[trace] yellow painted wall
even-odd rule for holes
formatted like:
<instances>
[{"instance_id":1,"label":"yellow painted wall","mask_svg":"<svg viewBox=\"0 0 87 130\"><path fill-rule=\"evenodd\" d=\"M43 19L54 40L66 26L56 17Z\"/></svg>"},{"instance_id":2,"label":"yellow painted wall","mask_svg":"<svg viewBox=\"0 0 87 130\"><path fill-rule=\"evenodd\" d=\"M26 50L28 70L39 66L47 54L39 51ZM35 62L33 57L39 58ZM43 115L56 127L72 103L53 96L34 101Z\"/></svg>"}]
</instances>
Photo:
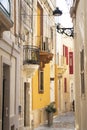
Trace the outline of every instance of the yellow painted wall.
<instances>
[{"instance_id":1,"label":"yellow painted wall","mask_svg":"<svg viewBox=\"0 0 87 130\"><path fill-rule=\"evenodd\" d=\"M58 74L57 69L57 65L55 65L55 103L57 110L56 114L57 113L58 115Z\"/></svg>"},{"instance_id":2,"label":"yellow painted wall","mask_svg":"<svg viewBox=\"0 0 87 130\"><path fill-rule=\"evenodd\" d=\"M50 65L48 64L46 64L44 70L44 92L43 93L39 93L38 90L38 84L39 86L38 81L39 81L38 78L38 71L36 72L32 79L32 88L33 86L32 91L32 108L33 110L45 107L47 105L50 103Z\"/></svg>"},{"instance_id":3,"label":"yellow painted wall","mask_svg":"<svg viewBox=\"0 0 87 130\"><path fill-rule=\"evenodd\" d=\"M40 5L38 3L37 6L37 46L40 46L42 40L43 30L43 19L42 14L43 16L43 11Z\"/></svg>"}]
</instances>

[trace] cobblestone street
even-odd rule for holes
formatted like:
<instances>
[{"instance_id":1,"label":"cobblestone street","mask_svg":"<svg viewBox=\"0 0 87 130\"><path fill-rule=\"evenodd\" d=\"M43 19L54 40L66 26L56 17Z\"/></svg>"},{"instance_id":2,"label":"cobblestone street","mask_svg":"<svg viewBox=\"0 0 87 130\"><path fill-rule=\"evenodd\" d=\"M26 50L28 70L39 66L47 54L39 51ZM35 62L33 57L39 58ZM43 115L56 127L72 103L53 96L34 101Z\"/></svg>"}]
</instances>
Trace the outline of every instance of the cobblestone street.
<instances>
[{"instance_id":1,"label":"cobblestone street","mask_svg":"<svg viewBox=\"0 0 87 130\"><path fill-rule=\"evenodd\" d=\"M60 115L59 116L54 118L53 123L54 124L50 127L48 127L47 123L38 127L38 128L33 129L36 130L49 130L47 129L54 130L75 130L75 122L74 113L72 112L66 112L68 113L64 113Z\"/></svg>"}]
</instances>

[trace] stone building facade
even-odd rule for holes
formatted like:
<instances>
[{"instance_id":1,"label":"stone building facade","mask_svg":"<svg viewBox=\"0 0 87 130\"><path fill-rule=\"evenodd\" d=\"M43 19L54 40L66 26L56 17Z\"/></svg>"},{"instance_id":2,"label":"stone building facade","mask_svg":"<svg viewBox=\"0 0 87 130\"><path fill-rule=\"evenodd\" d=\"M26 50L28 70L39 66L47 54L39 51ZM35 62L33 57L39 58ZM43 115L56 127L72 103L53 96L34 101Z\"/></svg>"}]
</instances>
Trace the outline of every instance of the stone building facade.
<instances>
[{"instance_id":1,"label":"stone building facade","mask_svg":"<svg viewBox=\"0 0 87 130\"><path fill-rule=\"evenodd\" d=\"M17 0L19 1L13 0L4 0L0 1L0 129L3 130L28 130L33 128L44 122L46 120L46 116L45 107L51 102L55 101L54 90L55 82L54 74L55 68L54 70L55 52L55 22L53 14L53 10L55 9L55 0L54 1L48 0L50 1L40 0ZM53 87L53 92L50 88L50 85L52 89Z\"/></svg>"},{"instance_id":2,"label":"stone building facade","mask_svg":"<svg viewBox=\"0 0 87 130\"><path fill-rule=\"evenodd\" d=\"M72 18L74 27L74 42L75 58L75 109L76 125L75 123L76 127L76 130L86 130L87 128L87 122L86 124L87 116L87 98L86 100L87 94L87 42L86 44L87 38L87 34L86 36L87 28L87 10L86 5L87 7L87 1L85 0L74 0L73 3L73 4L70 10L70 14Z\"/></svg>"},{"instance_id":3,"label":"stone building facade","mask_svg":"<svg viewBox=\"0 0 87 130\"><path fill-rule=\"evenodd\" d=\"M18 25L19 27L18 4L18 0L16 3L16 7L15 5L15 1L6 0L8 1L3 0L1 1L0 2L0 129L3 130L16 130L18 129L18 125L19 107L19 98L18 93L19 95L20 77L20 49L18 40L16 36L16 32L17 34L19 30ZM17 25L17 26L14 25L18 24Z\"/></svg>"},{"instance_id":4,"label":"stone building facade","mask_svg":"<svg viewBox=\"0 0 87 130\"><path fill-rule=\"evenodd\" d=\"M72 109L72 101L75 100L75 93L74 89L75 91L74 78L74 54L73 37L67 36L65 34L61 34L57 33L56 39L57 37L56 44L56 74L55 72L56 76L56 92L57 90L56 100L58 107L58 113L66 112L67 111L71 111Z\"/></svg>"}]
</instances>

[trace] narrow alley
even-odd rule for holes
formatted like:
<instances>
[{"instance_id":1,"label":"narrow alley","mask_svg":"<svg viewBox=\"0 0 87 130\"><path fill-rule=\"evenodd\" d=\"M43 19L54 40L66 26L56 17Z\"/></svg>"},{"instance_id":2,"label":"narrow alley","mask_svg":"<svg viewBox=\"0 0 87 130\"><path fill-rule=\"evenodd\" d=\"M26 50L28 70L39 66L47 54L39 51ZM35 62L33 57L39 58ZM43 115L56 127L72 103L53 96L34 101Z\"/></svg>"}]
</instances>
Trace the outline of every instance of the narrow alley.
<instances>
[{"instance_id":1,"label":"narrow alley","mask_svg":"<svg viewBox=\"0 0 87 130\"><path fill-rule=\"evenodd\" d=\"M87 0L0 0L0 130L87 130Z\"/></svg>"},{"instance_id":2,"label":"narrow alley","mask_svg":"<svg viewBox=\"0 0 87 130\"><path fill-rule=\"evenodd\" d=\"M37 128L33 129L36 130L49 130L47 129L56 130L75 130L75 117L73 112L66 112L68 113L64 113L54 118L53 123L53 125L49 127L48 126L47 121L46 124L42 125L41 125Z\"/></svg>"}]
</instances>

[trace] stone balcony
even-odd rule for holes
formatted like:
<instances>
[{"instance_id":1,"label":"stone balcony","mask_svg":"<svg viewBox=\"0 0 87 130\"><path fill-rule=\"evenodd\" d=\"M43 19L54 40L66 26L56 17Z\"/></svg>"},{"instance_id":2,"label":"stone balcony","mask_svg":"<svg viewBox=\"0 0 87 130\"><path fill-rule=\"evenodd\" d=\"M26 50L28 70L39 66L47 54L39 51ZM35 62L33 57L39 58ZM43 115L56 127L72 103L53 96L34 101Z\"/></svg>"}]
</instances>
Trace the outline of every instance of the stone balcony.
<instances>
[{"instance_id":1,"label":"stone balcony","mask_svg":"<svg viewBox=\"0 0 87 130\"><path fill-rule=\"evenodd\" d=\"M41 37L37 37L37 44L39 45L40 53L40 68L43 69L45 65L46 64L47 64L52 60L53 56L53 54L51 50L52 39L47 37L39 36Z\"/></svg>"},{"instance_id":2,"label":"stone balcony","mask_svg":"<svg viewBox=\"0 0 87 130\"><path fill-rule=\"evenodd\" d=\"M24 45L23 48L23 68L27 73L27 74L31 75L36 71L34 70L38 69L40 62L39 49L38 47L30 45Z\"/></svg>"},{"instance_id":3,"label":"stone balcony","mask_svg":"<svg viewBox=\"0 0 87 130\"><path fill-rule=\"evenodd\" d=\"M67 68L66 61L66 57L59 55L57 55L57 60L58 58L56 65L57 63L57 70L58 76L62 75L66 70Z\"/></svg>"}]
</instances>

